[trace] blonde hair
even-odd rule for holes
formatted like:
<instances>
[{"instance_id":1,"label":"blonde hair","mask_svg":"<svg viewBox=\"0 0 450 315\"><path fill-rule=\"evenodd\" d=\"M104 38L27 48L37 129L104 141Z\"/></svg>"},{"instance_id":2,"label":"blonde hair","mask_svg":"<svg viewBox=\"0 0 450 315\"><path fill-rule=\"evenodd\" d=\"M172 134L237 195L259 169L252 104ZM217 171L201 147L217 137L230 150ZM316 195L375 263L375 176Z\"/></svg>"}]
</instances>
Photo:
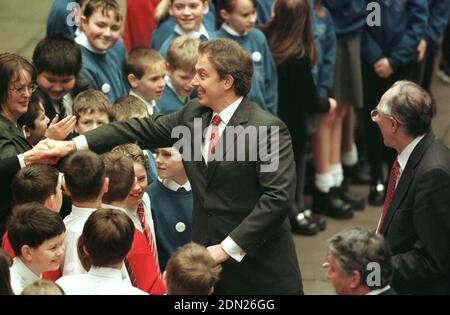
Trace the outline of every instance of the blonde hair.
<instances>
[{"instance_id":1,"label":"blonde hair","mask_svg":"<svg viewBox=\"0 0 450 315\"><path fill-rule=\"evenodd\" d=\"M142 100L137 97L132 95L122 96L117 99L114 103L111 109L111 114L115 121L120 121L125 120L131 118L137 118L148 117L149 115L145 104Z\"/></svg>"},{"instance_id":2,"label":"blonde hair","mask_svg":"<svg viewBox=\"0 0 450 315\"><path fill-rule=\"evenodd\" d=\"M38 280L33 283L25 287L22 292L21 295L65 295L64 291L59 285L54 282L46 280Z\"/></svg>"},{"instance_id":3,"label":"blonde hair","mask_svg":"<svg viewBox=\"0 0 450 315\"><path fill-rule=\"evenodd\" d=\"M111 104L109 100L106 95L101 92L97 90L89 89L78 94L74 100L73 105L73 112L77 119L79 119L82 113L90 113L96 111L108 114L109 119L111 120L110 113L110 108Z\"/></svg>"},{"instance_id":4,"label":"blonde hair","mask_svg":"<svg viewBox=\"0 0 450 315\"><path fill-rule=\"evenodd\" d=\"M198 49L200 44L200 40L191 38L187 36L179 36L172 41L168 48L167 55L167 62L172 70L181 69L185 71L191 72L195 70L195 65L197 62L199 56Z\"/></svg>"}]
</instances>

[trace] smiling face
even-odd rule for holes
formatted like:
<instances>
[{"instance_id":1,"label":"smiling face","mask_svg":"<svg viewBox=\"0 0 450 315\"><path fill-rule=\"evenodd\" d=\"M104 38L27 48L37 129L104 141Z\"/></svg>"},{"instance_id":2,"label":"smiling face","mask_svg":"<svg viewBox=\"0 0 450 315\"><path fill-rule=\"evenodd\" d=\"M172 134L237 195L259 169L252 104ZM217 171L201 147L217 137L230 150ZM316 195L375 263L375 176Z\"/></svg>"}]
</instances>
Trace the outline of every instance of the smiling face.
<instances>
[{"instance_id":1,"label":"smiling face","mask_svg":"<svg viewBox=\"0 0 450 315\"><path fill-rule=\"evenodd\" d=\"M29 72L23 69L21 69L10 81L8 88L8 95L4 104L1 104L0 111L2 114L16 124L18 118L27 112L28 108L29 101L32 94L32 83L31 76Z\"/></svg>"},{"instance_id":2,"label":"smiling face","mask_svg":"<svg viewBox=\"0 0 450 315\"><path fill-rule=\"evenodd\" d=\"M40 274L47 271L53 271L58 269L65 252L64 243L64 239L65 233L61 234L45 241L39 246L35 248L30 248L30 255L32 258L31 264L31 268L36 274Z\"/></svg>"},{"instance_id":3,"label":"smiling face","mask_svg":"<svg viewBox=\"0 0 450 315\"><path fill-rule=\"evenodd\" d=\"M150 103L154 100L160 99L165 87L165 83L164 78L166 71L166 66L164 61L160 61L147 69L144 74L140 79L135 78L129 81L134 91L148 102Z\"/></svg>"},{"instance_id":4,"label":"smiling face","mask_svg":"<svg viewBox=\"0 0 450 315\"><path fill-rule=\"evenodd\" d=\"M256 22L256 9L253 2L250 0L240 0L235 2L234 8L232 12L228 12L224 10L221 10L220 13L225 22L234 30L238 33L242 35L251 31L254 26Z\"/></svg>"},{"instance_id":5,"label":"smiling face","mask_svg":"<svg viewBox=\"0 0 450 315\"><path fill-rule=\"evenodd\" d=\"M135 162L133 164L136 180L135 184L132 188L128 196L128 201L126 202L130 205L136 205L141 201L146 190L148 185L147 174L146 168L141 163Z\"/></svg>"},{"instance_id":6,"label":"smiling face","mask_svg":"<svg viewBox=\"0 0 450 315\"><path fill-rule=\"evenodd\" d=\"M117 19L117 15L115 11L111 10L103 12L103 9L99 8L88 18L84 16L81 17L81 27L83 31L86 35L90 45L91 45L96 49L100 51L105 51L111 48L117 41L120 35L121 21Z\"/></svg>"},{"instance_id":7,"label":"smiling face","mask_svg":"<svg viewBox=\"0 0 450 315\"><path fill-rule=\"evenodd\" d=\"M58 101L62 99L66 95L71 92L74 87L75 83L75 75L59 76L61 75L54 75L46 71L42 71L44 72L39 73L37 77L37 82L41 90L45 92L52 100Z\"/></svg>"},{"instance_id":8,"label":"smiling face","mask_svg":"<svg viewBox=\"0 0 450 315\"><path fill-rule=\"evenodd\" d=\"M201 26L204 15L208 13L208 1L200 0L172 0L172 4L169 9L169 13L174 17L177 23L183 30L187 32L194 31L199 31Z\"/></svg>"},{"instance_id":9,"label":"smiling face","mask_svg":"<svg viewBox=\"0 0 450 315\"><path fill-rule=\"evenodd\" d=\"M195 75L194 71L190 72L182 69L171 70L169 66L168 69L168 73L171 79L173 87L174 87L176 92L181 95L185 97L186 97L190 96L193 90L193 88L192 81Z\"/></svg>"}]
</instances>

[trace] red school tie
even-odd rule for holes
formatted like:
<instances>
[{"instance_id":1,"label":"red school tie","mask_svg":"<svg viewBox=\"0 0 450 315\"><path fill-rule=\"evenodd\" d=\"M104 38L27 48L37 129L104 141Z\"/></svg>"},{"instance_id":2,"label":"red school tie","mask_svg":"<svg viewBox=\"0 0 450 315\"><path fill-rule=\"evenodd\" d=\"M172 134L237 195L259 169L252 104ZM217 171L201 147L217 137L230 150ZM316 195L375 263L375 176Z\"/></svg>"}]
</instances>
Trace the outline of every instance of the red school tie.
<instances>
[{"instance_id":1,"label":"red school tie","mask_svg":"<svg viewBox=\"0 0 450 315\"><path fill-rule=\"evenodd\" d=\"M397 179L399 174L399 169L400 167L397 159L396 158L392 167L388 185L387 193L385 198L383 210L377 227L377 233L379 233L391 202L393 198L394 193L396 186Z\"/></svg>"},{"instance_id":2,"label":"red school tie","mask_svg":"<svg viewBox=\"0 0 450 315\"><path fill-rule=\"evenodd\" d=\"M157 257L156 248L152 234L146 220L143 203L141 202L138 207L137 212L143 231L143 233L149 245L151 254L153 256L155 263L156 267L155 265L156 271L157 269L159 274L160 273L159 266L157 262L158 261Z\"/></svg>"},{"instance_id":3,"label":"red school tie","mask_svg":"<svg viewBox=\"0 0 450 315\"><path fill-rule=\"evenodd\" d=\"M219 129L218 127L221 121L222 121L219 115L215 115L212 120L211 125L212 126L211 133L210 142L208 152L208 160L209 160L211 155L214 154L215 150L219 137Z\"/></svg>"}]
</instances>

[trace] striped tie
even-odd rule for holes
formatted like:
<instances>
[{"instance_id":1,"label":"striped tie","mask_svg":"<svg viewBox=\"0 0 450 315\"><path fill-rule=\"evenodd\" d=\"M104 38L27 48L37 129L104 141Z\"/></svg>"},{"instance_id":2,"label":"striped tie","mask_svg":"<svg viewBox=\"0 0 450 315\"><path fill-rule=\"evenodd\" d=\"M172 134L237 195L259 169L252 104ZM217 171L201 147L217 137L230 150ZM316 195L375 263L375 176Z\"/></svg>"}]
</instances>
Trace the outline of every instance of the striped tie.
<instances>
[{"instance_id":1,"label":"striped tie","mask_svg":"<svg viewBox=\"0 0 450 315\"><path fill-rule=\"evenodd\" d=\"M146 220L143 203L141 202L138 207L137 212L143 231L143 233L149 245L150 251L154 259L155 263L155 267L159 274L160 274L159 266L157 262L158 262L156 247L152 234Z\"/></svg>"}]
</instances>

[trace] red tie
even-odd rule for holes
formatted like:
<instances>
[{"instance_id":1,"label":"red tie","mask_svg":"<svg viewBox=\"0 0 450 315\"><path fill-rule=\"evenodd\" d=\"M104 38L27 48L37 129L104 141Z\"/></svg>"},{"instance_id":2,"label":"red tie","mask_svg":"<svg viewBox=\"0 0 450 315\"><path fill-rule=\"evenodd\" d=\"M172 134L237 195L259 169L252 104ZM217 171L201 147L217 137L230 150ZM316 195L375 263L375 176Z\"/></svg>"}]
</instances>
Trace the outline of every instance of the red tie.
<instances>
[{"instance_id":1,"label":"red tie","mask_svg":"<svg viewBox=\"0 0 450 315\"><path fill-rule=\"evenodd\" d=\"M132 269L132 268L127 258L125 258L124 262L129 275L132 286L137 287L137 281Z\"/></svg>"},{"instance_id":2,"label":"red tie","mask_svg":"<svg viewBox=\"0 0 450 315\"><path fill-rule=\"evenodd\" d=\"M215 148L217 144L219 137L219 129L218 127L221 121L222 121L219 115L215 115L212 120L211 125L212 126L211 133L210 142L208 152L208 161L210 157L215 152Z\"/></svg>"},{"instance_id":3,"label":"red tie","mask_svg":"<svg viewBox=\"0 0 450 315\"><path fill-rule=\"evenodd\" d=\"M383 210L377 227L377 233L379 233L391 202L393 197L394 192L396 187L396 184L399 173L399 169L400 167L397 159L396 158L392 167L388 185L387 193L385 198Z\"/></svg>"},{"instance_id":4,"label":"red tie","mask_svg":"<svg viewBox=\"0 0 450 315\"><path fill-rule=\"evenodd\" d=\"M141 202L138 207L137 212L143 231L143 233L149 244L151 254L154 258L156 271L157 269L160 274L160 272L159 267L157 261L158 261L157 257L156 248L152 234L146 220L143 203Z\"/></svg>"}]
</instances>

